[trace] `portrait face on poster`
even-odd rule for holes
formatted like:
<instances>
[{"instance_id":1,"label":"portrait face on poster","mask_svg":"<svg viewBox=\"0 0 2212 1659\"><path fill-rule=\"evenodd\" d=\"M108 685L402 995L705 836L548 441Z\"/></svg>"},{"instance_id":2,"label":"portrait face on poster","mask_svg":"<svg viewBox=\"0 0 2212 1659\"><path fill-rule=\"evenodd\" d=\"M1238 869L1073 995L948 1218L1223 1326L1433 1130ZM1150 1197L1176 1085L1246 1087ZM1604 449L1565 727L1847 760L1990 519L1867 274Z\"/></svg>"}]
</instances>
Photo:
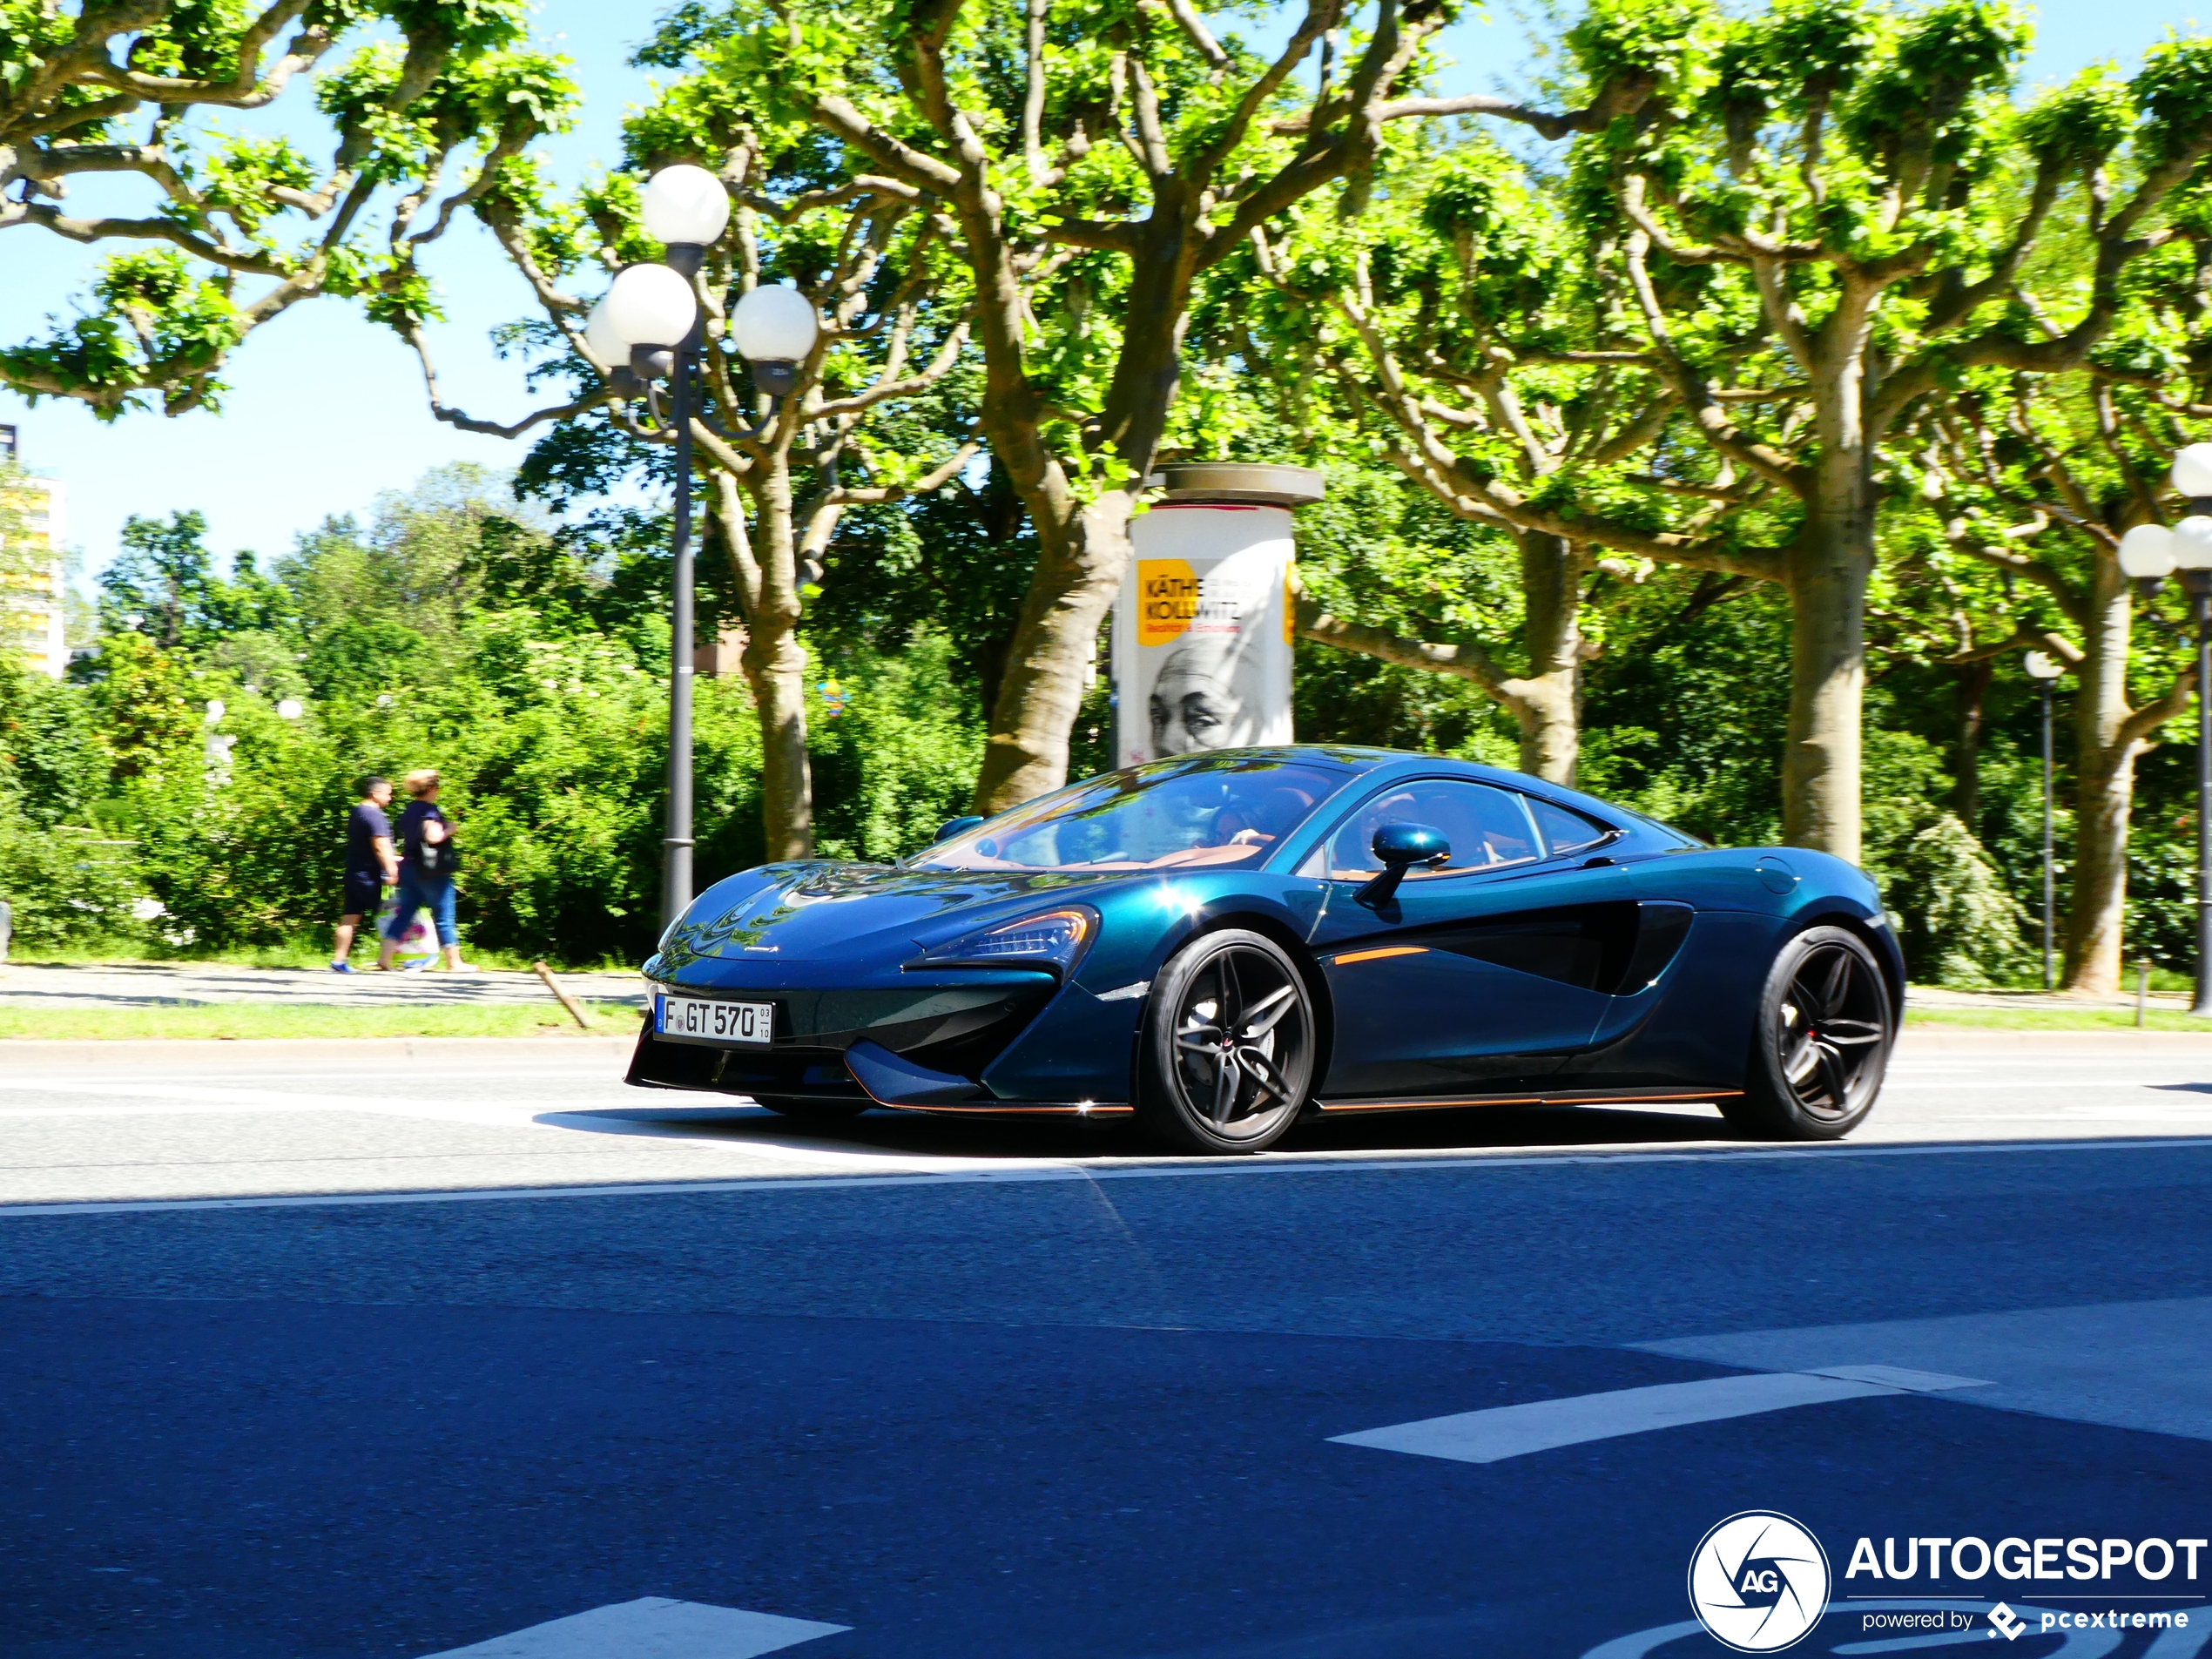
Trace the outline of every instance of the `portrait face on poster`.
<instances>
[{"instance_id":1,"label":"portrait face on poster","mask_svg":"<svg viewBox=\"0 0 2212 1659\"><path fill-rule=\"evenodd\" d=\"M1136 553L1116 609L1114 637L1118 763L1124 765L1197 751L1284 743L1291 740L1287 584L1291 550L1291 515L1281 507L1167 504L1140 516L1131 525Z\"/></svg>"}]
</instances>

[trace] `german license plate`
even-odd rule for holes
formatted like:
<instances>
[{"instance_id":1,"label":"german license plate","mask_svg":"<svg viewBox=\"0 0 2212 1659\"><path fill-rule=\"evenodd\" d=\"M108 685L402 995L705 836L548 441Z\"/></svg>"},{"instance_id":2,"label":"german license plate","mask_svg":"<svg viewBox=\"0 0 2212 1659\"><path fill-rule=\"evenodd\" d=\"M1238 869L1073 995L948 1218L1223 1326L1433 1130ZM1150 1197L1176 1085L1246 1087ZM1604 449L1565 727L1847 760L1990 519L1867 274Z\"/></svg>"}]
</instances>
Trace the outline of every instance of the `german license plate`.
<instances>
[{"instance_id":1,"label":"german license plate","mask_svg":"<svg viewBox=\"0 0 2212 1659\"><path fill-rule=\"evenodd\" d=\"M771 1003L684 997L663 994L659 998L657 1029L661 1035L732 1045L768 1046L772 1042L774 1005Z\"/></svg>"}]
</instances>

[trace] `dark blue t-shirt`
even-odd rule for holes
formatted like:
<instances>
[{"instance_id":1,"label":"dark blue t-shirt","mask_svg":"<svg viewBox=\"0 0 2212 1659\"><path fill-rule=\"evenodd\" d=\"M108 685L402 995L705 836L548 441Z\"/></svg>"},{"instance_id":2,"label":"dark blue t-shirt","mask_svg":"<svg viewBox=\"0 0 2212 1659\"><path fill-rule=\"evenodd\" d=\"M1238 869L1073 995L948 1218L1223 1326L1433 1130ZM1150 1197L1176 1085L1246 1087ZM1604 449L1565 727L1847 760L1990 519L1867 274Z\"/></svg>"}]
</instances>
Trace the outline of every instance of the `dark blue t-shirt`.
<instances>
[{"instance_id":1,"label":"dark blue t-shirt","mask_svg":"<svg viewBox=\"0 0 2212 1659\"><path fill-rule=\"evenodd\" d=\"M355 806L349 815L347 826L347 873L381 876L384 867L374 844L378 838L388 839L393 832L386 814L375 805L365 801Z\"/></svg>"},{"instance_id":2,"label":"dark blue t-shirt","mask_svg":"<svg viewBox=\"0 0 2212 1659\"><path fill-rule=\"evenodd\" d=\"M433 819L448 826L448 840L441 845L442 849L451 845L449 822L438 806L431 803L418 799L410 802L403 810L399 823L401 853L418 877L426 873L422 869L422 831L424 824Z\"/></svg>"}]
</instances>

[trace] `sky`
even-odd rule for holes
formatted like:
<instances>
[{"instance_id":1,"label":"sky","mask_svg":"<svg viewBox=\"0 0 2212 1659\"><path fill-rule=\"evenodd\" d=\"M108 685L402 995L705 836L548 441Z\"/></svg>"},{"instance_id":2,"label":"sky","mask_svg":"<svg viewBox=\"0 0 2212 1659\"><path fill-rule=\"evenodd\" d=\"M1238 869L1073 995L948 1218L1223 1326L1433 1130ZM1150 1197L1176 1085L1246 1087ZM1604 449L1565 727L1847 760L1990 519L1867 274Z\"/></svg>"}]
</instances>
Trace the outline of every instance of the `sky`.
<instances>
[{"instance_id":1,"label":"sky","mask_svg":"<svg viewBox=\"0 0 2212 1659\"><path fill-rule=\"evenodd\" d=\"M215 550L278 555L332 514L368 515L381 492L404 489L432 467L463 460L501 471L516 465L529 443L464 434L432 418L414 356L393 334L364 322L344 301L307 301L254 334L232 360L223 413L137 414L105 426L76 404L50 400L33 408L0 392L0 421L21 428L24 463L62 480L69 492L67 538L93 573L113 555L125 519L196 508L206 515ZM495 358L488 331L533 308L487 233L463 215L435 254L448 320L431 334L446 400L480 417L511 421L535 405L515 366ZM568 180L618 160L624 110L651 97L651 78L626 60L664 6L664 0L543 0L534 31L574 57L586 103L577 130L555 141L550 155ZM2183 14L2146 0L2050 0L2038 12L2038 45L2026 69L2031 87L2107 57L2128 65ZM64 314L102 255L29 226L0 238L0 339L20 341L40 332L48 314ZM1455 63L1440 89L1449 93L1520 86L1528 73L1527 36L1502 0L1489 19L1463 19L1445 37ZM145 211L126 194L129 180L99 181L119 192L105 199L87 189L71 201L79 211Z\"/></svg>"}]
</instances>

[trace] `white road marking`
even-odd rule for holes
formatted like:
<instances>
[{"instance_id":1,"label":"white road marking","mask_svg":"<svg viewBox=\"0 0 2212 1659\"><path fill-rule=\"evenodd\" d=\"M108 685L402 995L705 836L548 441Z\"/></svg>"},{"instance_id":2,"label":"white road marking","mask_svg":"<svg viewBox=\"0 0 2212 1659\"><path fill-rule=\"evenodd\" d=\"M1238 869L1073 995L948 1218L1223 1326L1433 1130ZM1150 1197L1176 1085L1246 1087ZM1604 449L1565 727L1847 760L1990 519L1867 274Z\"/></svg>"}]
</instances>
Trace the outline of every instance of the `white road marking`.
<instances>
[{"instance_id":1,"label":"white road marking","mask_svg":"<svg viewBox=\"0 0 2212 1659\"><path fill-rule=\"evenodd\" d=\"M433 1656L428 1659L748 1659L846 1631L851 1628L732 1608L656 1597L604 1607Z\"/></svg>"},{"instance_id":2,"label":"white road marking","mask_svg":"<svg viewBox=\"0 0 2212 1659\"><path fill-rule=\"evenodd\" d=\"M1976 1379L1883 1366L1838 1366L1824 1372L1756 1373L1645 1386L1462 1413L1330 1438L1335 1442L1474 1463L1487 1463L1575 1444L1838 1400L1980 1386Z\"/></svg>"},{"instance_id":3,"label":"white road marking","mask_svg":"<svg viewBox=\"0 0 2212 1659\"><path fill-rule=\"evenodd\" d=\"M772 1163L795 1162L826 1170L934 1172L1041 1167L1041 1161L862 1150L778 1132L775 1140L751 1136L708 1143L679 1126L688 1122L726 1120L768 1126L784 1121L733 1099L713 1106L595 1106L567 1101L523 1100L443 1103L431 1099L343 1095L194 1085L0 1081L0 1100L12 1093L74 1096L94 1100L127 1100L145 1104L0 1106L0 1122L38 1118L348 1114L495 1128L510 1128L573 1136L579 1131L631 1135L735 1150Z\"/></svg>"},{"instance_id":4,"label":"white road marking","mask_svg":"<svg viewBox=\"0 0 2212 1659\"><path fill-rule=\"evenodd\" d=\"M1966 1398L1975 1405L2058 1419L2212 1440L2212 1372L2204 1360L2212 1351L2212 1297L2020 1311L1707 1336L1633 1345L1646 1352L1781 1372L1806 1372L1871 1354L1895 1365L1969 1370L1992 1381Z\"/></svg>"},{"instance_id":5,"label":"white road marking","mask_svg":"<svg viewBox=\"0 0 2212 1659\"><path fill-rule=\"evenodd\" d=\"M1469 1154L1460 1150L1425 1157L1348 1157L1341 1153L1272 1153L1197 1163L1111 1163L1070 1161L1027 1166L1001 1160L961 1160L979 1166L948 1172L736 1177L718 1180L587 1184L547 1187L319 1192L262 1197L75 1201L0 1204L0 1218L242 1209L579 1199L973 1184L1554 1168L1597 1164L1784 1161L2129 1151L2169 1156L2176 1151L2212 1150L2212 1137L2084 1139L1926 1144L1808 1145L1764 1150L1724 1143L1657 1152L1633 1144L1541 1155Z\"/></svg>"}]
</instances>

